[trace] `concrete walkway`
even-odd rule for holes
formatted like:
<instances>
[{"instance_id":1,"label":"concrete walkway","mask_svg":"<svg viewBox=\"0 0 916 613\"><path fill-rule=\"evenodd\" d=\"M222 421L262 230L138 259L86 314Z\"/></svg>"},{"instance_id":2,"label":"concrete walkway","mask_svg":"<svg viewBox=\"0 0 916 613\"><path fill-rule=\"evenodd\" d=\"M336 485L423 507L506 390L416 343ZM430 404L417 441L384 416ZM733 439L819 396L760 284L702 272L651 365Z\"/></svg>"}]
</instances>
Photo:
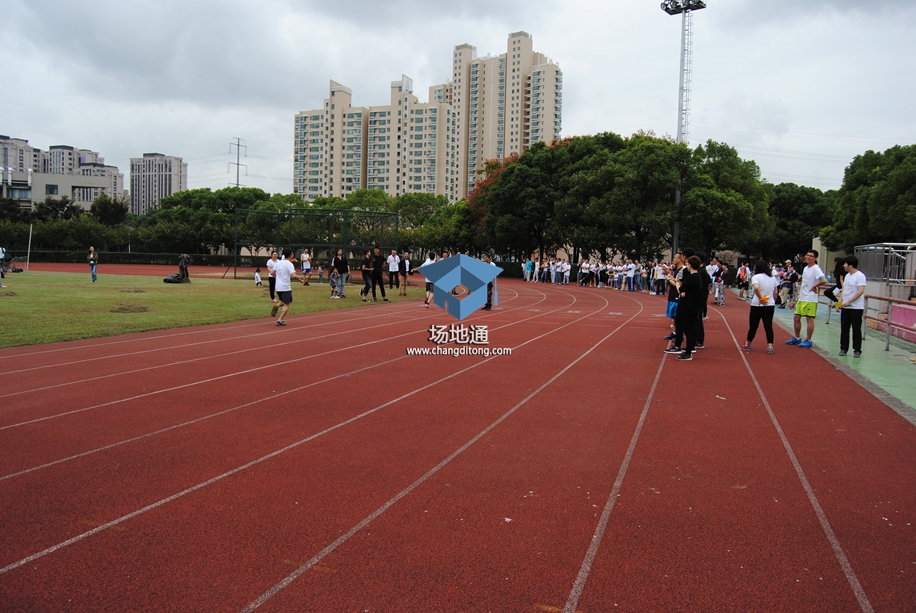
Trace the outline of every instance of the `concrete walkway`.
<instances>
[{"instance_id":1,"label":"concrete walkway","mask_svg":"<svg viewBox=\"0 0 916 613\"><path fill-rule=\"evenodd\" d=\"M885 334L868 328L863 341L862 357L854 359L851 349L846 357L839 357L840 345L840 314L833 310L828 325L828 306L822 303L818 306L813 339L815 352L819 354L893 408L916 426L916 344L892 337L889 351L885 351ZM776 309L774 321L792 334L793 330L793 309ZM748 304L738 300L736 291L734 297L730 294L727 308L735 305ZM806 329L803 321L802 336Z\"/></svg>"}]
</instances>

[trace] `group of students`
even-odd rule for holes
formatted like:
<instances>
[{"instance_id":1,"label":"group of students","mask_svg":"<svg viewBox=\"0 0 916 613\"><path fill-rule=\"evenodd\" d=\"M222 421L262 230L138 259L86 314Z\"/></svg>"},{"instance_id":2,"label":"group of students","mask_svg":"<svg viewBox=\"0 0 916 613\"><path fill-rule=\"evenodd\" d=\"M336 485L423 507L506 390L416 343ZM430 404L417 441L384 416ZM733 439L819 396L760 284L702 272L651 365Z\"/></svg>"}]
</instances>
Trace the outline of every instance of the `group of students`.
<instances>
[{"instance_id":1,"label":"group of students","mask_svg":"<svg viewBox=\"0 0 916 613\"><path fill-rule=\"evenodd\" d=\"M711 276L708 267L703 266L704 254L687 249L673 257L673 266L665 270L669 291L667 315L674 320L672 333L665 337L669 342L664 352L678 354L678 360L690 361L696 349L705 348L704 320ZM866 276L858 269L858 260L854 255L843 258L836 258L833 278L837 284L824 292L841 315L840 357L846 356L850 348L850 335L854 358L862 355L862 325L865 303ZM795 282L791 272L779 276L765 259L755 264L753 275L745 270L747 295L751 300L746 340L740 348L749 352L762 322L767 344L766 354L775 354L774 345L773 318L782 287L787 282ZM814 329L819 289L827 285L827 278L817 263L818 251L812 250L805 254L805 266L798 277L797 300L787 301L783 294L783 303L794 309L793 336L785 345L811 348ZM805 338L802 337L802 320L805 320ZM728 269L723 266L719 266L720 271Z\"/></svg>"},{"instance_id":2,"label":"group of students","mask_svg":"<svg viewBox=\"0 0 916 613\"><path fill-rule=\"evenodd\" d=\"M271 317L277 317L276 325L283 326L287 325L284 319L292 302L291 281L295 280L308 287L312 272L312 257L308 248L302 251L300 258L302 276L297 275L292 250L287 248L279 252L274 250L266 263L270 298L272 302ZM407 295L407 274L412 273L410 269L409 254L405 251L401 258L394 249L388 257L381 255L380 247L365 251L360 268L365 285L360 291L360 296L363 302L369 302L368 296L371 290L373 301L377 301L377 289L380 289L383 302L390 302L386 295L384 275L387 271L390 289L399 288L401 297ZM347 280L351 272L348 259L343 255L343 249L337 249L327 266L331 300L346 298L345 289ZM255 286L262 286L259 266L254 273ZM322 282L323 271L319 264L319 282Z\"/></svg>"}]
</instances>

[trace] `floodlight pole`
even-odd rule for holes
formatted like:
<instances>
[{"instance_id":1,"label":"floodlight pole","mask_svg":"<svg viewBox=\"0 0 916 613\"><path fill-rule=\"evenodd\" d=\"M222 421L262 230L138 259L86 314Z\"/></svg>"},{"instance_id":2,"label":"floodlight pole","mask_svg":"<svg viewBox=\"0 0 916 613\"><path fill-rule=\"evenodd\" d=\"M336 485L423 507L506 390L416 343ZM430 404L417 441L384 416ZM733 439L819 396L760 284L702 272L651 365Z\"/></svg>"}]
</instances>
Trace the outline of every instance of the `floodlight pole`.
<instances>
[{"instance_id":1,"label":"floodlight pole","mask_svg":"<svg viewBox=\"0 0 916 613\"><path fill-rule=\"evenodd\" d=\"M680 64L678 110L677 135L677 143L687 143L689 134L689 114L691 75L692 35L692 27L691 11L707 8L704 0L666 0L661 3L661 8L670 15L680 14L682 18ZM675 192L676 217L673 230L672 243L672 256L678 252L680 236L680 214L681 192L679 184Z\"/></svg>"}]
</instances>

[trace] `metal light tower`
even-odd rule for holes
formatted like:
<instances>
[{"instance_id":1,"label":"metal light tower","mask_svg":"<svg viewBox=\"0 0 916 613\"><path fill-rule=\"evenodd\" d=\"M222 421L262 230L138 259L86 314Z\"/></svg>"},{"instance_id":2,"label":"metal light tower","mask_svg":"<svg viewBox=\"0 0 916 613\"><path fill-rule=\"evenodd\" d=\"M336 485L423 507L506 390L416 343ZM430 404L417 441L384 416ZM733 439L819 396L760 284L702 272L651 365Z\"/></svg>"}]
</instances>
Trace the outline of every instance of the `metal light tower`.
<instances>
[{"instance_id":1,"label":"metal light tower","mask_svg":"<svg viewBox=\"0 0 916 613\"><path fill-rule=\"evenodd\" d=\"M705 9L707 4L702 0L666 0L661 3L661 9L670 15L682 15L681 47L679 85L677 136L677 143L684 143L688 141L689 129L689 114L691 75L692 35L692 24L691 13L696 10ZM677 218L674 226L672 246L672 255L678 252L680 228L680 205L681 195L679 185L675 194L675 202L677 210Z\"/></svg>"}]
</instances>

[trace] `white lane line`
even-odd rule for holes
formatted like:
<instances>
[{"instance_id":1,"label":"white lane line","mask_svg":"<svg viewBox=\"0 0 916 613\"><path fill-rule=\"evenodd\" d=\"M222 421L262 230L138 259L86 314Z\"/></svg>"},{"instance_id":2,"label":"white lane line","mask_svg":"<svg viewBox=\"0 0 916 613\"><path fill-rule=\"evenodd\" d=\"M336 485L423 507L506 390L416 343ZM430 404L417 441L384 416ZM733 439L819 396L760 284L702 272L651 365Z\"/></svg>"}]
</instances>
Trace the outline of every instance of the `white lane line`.
<instances>
[{"instance_id":1,"label":"white lane line","mask_svg":"<svg viewBox=\"0 0 916 613\"><path fill-rule=\"evenodd\" d=\"M240 613L250 613L258 608L329 554L333 552L384 512L425 482L479 440L485 436L538 394L567 372L642 312L642 305L640 305L640 311L612 331L508 411L426 473L397 494L310 559L243 609ZM575 321L561 327L565 328ZM598 314L599 310L589 315Z\"/></svg>"},{"instance_id":2,"label":"white lane line","mask_svg":"<svg viewBox=\"0 0 916 613\"><path fill-rule=\"evenodd\" d=\"M564 609L564 613L576 613L578 604L599 548L610 517L629 466L655 393L667 356L663 356L641 414L611 491L575 581Z\"/></svg>"},{"instance_id":3,"label":"white lane line","mask_svg":"<svg viewBox=\"0 0 916 613\"><path fill-rule=\"evenodd\" d=\"M0 477L0 481L15 477L77 459L132 442L137 441L225 414L288 394L300 391L323 382L391 363L409 357L405 355L392 360L326 379L299 387L264 398L260 398L245 404L218 412L142 435L62 458ZM345 351L355 347L345 347L319 354L310 355L297 361L319 357L341 351ZM533 316L492 329L499 330L539 317ZM370 344L382 343L394 339L398 336L373 341L356 346L357 348ZM541 294L542 298L537 304L546 300L546 295ZM399 336L406 336L416 333L410 332Z\"/></svg>"},{"instance_id":4,"label":"white lane line","mask_svg":"<svg viewBox=\"0 0 916 613\"><path fill-rule=\"evenodd\" d=\"M341 348L290 360L283 362L275 362L270 364L189 383L95 405L31 420L0 426L0 431L32 424L139 399L187 388L241 375L248 374L277 366L295 363L338 352L362 347L426 331L412 331L404 334ZM388 327L393 324L389 321L379 325L341 331L328 334L324 336L294 339L271 347L283 346L383 327ZM428 319L430 314L426 313L412 320L399 321L398 324ZM222 353L216 356L209 356L199 359L208 359L212 357L222 357L233 353ZM256 349L249 348L235 353L250 353ZM546 300L545 295L540 302Z\"/></svg>"},{"instance_id":5,"label":"white lane line","mask_svg":"<svg viewBox=\"0 0 916 613\"><path fill-rule=\"evenodd\" d=\"M296 388L265 397L191 420L110 444L36 466L0 477L0 481L9 479L87 456L177 429L198 423L262 403L271 401L289 394L296 393L328 381L346 377L386 365L404 359L409 356L403 356L316 381Z\"/></svg>"},{"instance_id":6,"label":"white lane line","mask_svg":"<svg viewBox=\"0 0 916 613\"><path fill-rule=\"evenodd\" d=\"M794 451L747 360L745 353L739 349L739 354L756 388L766 410L783 445L827 539L842 569L863 613L873 613L873 608L827 517ZM713 309L721 316L737 350L740 346L725 316L717 309Z\"/></svg>"},{"instance_id":7,"label":"white lane line","mask_svg":"<svg viewBox=\"0 0 916 613\"><path fill-rule=\"evenodd\" d=\"M93 343L89 342L75 346L57 347L24 353L15 351L16 348L9 348L4 355L0 355L0 360L61 353L69 351L90 350L121 344L134 344L149 341L153 341L175 337L185 338L191 335L227 331L231 332L264 325L263 320L243 320L249 323L231 322L225 322L210 324L202 324L190 330L183 328L181 332L172 332L160 334L154 334L161 331L150 331L142 337L120 340L109 340ZM319 323L310 327L316 327L329 324L341 323L339 316L341 309L335 309L310 314L309 320L338 315L331 322ZM363 314L353 316L352 320L365 318ZM506 301L513 300L521 295L514 291L515 295ZM411 301L399 304L416 304ZM377 316L385 316L390 313L381 313ZM356 312L346 309L348 314ZM8 373L4 370L0 375ZM203 341L202 344L211 341Z\"/></svg>"},{"instance_id":8,"label":"white lane line","mask_svg":"<svg viewBox=\"0 0 916 613\"><path fill-rule=\"evenodd\" d=\"M286 452L375 413L385 408L480 366L496 358L491 357L458 371L353 417L287 446L229 471L123 516L10 564L0 569L1 575L66 547L107 529L178 499ZM525 341L512 349L515 350L560 330L576 322L572 322ZM515 324L509 324L502 327L508 327ZM577 300L573 296L573 304Z\"/></svg>"}]
</instances>

